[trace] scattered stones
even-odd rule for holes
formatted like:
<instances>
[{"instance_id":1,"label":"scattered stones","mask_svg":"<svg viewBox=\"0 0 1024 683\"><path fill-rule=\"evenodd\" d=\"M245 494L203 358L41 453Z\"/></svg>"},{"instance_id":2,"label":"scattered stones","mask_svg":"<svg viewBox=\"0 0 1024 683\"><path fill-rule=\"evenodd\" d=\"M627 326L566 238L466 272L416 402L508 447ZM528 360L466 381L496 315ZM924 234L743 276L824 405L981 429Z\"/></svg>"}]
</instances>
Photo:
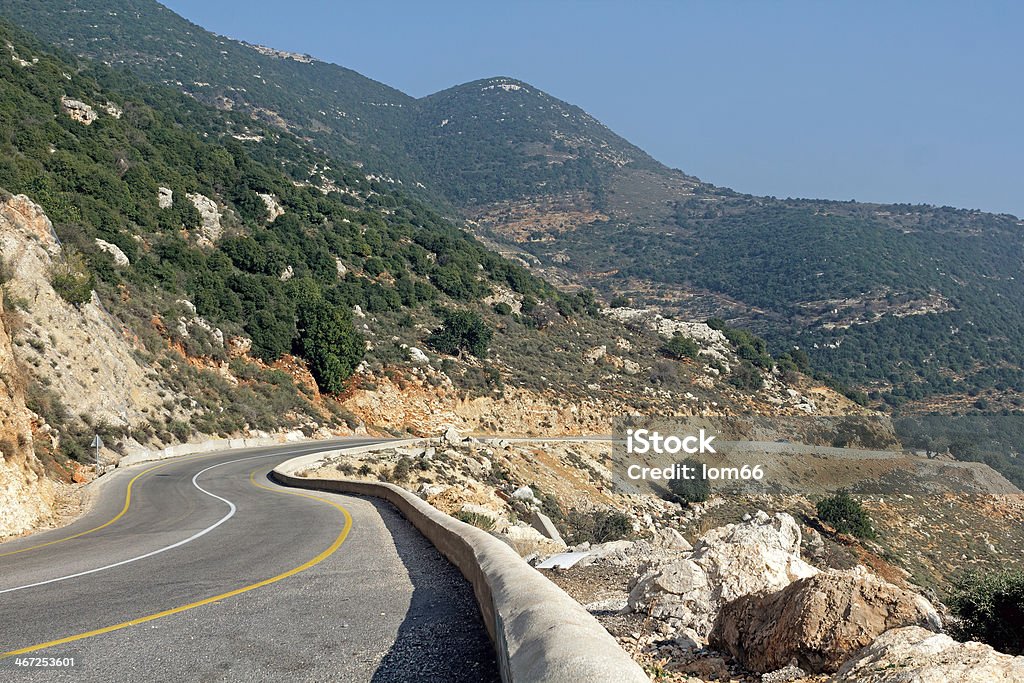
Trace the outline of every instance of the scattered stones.
<instances>
[{"instance_id":1,"label":"scattered stones","mask_svg":"<svg viewBox=\"0 0 1024 683\"><path fill-rule=\"evenodd\" d=\"M810 560L818 560L824 557L825 553L825 545L822 537L818 531L812 528L806 526L804 540L804 550Z\"/></svg>"},{"instance_id":2,"label":"scattered stones","mask_svg":"<svg viewBox=\"0 0 1024 683\"><path fill-rule=\"evenodd\" d=\"M285 209L281 206L278 199L275 195L266 193L258 193L258 195L265 205L268 215L266 221L267 223L271 223L285 213Z\"/></svg>"},{"instance_id":3,"label":"scattered stones","mask_svg":"<svg viewBox=\"0 0 1024 683\"><path fill-rule=\"evenodd\" d=\"M422 498L426 500L438 495L444 492L446 487L440 485L423 483L418 490L418 495Z\"/></svg>"},{"instance_id":4,"label":"scattered stones","mask_svg":"<svg viewBox=\"0 0 1024 683\"><path fill-rule=\"evenodd\" d=\"M809 673L796 666L790 665L774 671L761 675L761 683L790 683L803 680Z\"/></svg>"},{"instance_id":5,"label":"scattered stones","mask_svg":"<svg viewBox=\"0 0 1024 683\"><path fill-rule=\"evenodd\" d=\"M503 533L508 539L514 543L537 544L543 544L551 541L546 536L532 527L523 525L511 525Z\"/></svg>"},{"instance_id":6,"label":"scattered stones","mask_svg":"<svg viewBox=\"0 0 1024 683\"><path fill-rule=\"evenodd\" d=\"M814 576L819 571L800 558L800 528L790 514L780 513L770 516L761 510L748 521L738 524L730 524L710 531L701 538L691 554L674 559L655 561L641 568L631 587L629 605L632 610L647 613L660 618L676 618L703 639L708 637L722 604L742 596L763 591L778 591L797 579Z\"/></svg>"},{"instance_id":7,"label":"scattered stones","mask_svg":"<svg viewBox=\"0 0 1024 683\"><path fill-rule=\"evenodd\" d=\"M560 544L565 545L561 535L550 518L537 510L532 510L530 522L532 527L540 532L546 537Z\"/></svg>"},{"instance_id":8,"label":"scattered stones","mask_svg":"<svg viewBox=\"0 0 1024 683\"><path fill-rule=\"evenodd\" d=\"M424 351L416 347L408 347L407 349L410 361L419 364L429 364L430 360Z\"/></svg>"},{"instance_id":9,"label":"scattered stones","mask_svg":"<svg viewBox=\"0 0 1024 683\"><path fill-rule=\"evenodd\" d=\"M252 340L245 337L238 336L228 339L228 350L229 356L233 358L247 355L251 349L252 345Z\"/></svg>"},{"instance_id":10,"label":"scattered stones","mask_svg":"<svg viewBox=\"0 0 1024 683\"><path fill-rule=\"evenodd\" d=\"M590 365L594 365L603 358L604 358L607 353L607 347L603 345L601 346L595 347L584 352L582 357L584 362Z\"/></svg>"},{"instance_id":11,"label":"scattered stones","mask_svg":"<svg viewBox=\"0 0 1024 683\"><path fill-rule=\"evenodd\" d=\"M886 632L844 664L831 681L835 683L924 683L933 681L947 683L993 683L1002 681L1008 683L1024 681L1024 657L1015 657L1000 653L988 646L977 642L960 643L943 634L937 634L916 625Z\"/></svg>"},{"instance_id":12,"label":"scattered stones","mask_svg":"<svg viewBox=\"0 0 1024 683\"><path fill-rule=\"evenodd\" d=\"M531 503L535 501L536 499L534 492L529 486L523 486L513 491L512 497L519 500Z\"/></svg>"},{"instance_id":13,"label":"scattered stones","mask_svg":"<svg viewBox=\"0 0 1024 683\"><path fill-rule=\"evenodd\" d=\"M655 531L652 543L657 547L665 548L670 550L687 551L692 550L692 545L676 530L672 528L663 528Z\"/></svg>"},{"instance_id":14,"label":"scattered stones","mask_svg":"<svg viewBox=\"0 0 1024 683\"><path fill-rule=\"evenodd\" d=\"M710 637L711 644L730 653L748 669L759 672L771 672L792 663L812 673L834 673L846 659L887 630L911 625L924 626L936 631L942 626L939 616L927 600L873 575L863 565L849 571L831 571L795 581L779 591L767 594L746 595L724 605Z\"/></svg>"},{"instance_id":15,"label":"scattered stones","mask_svg":"<svg viewBox=\"0 0 1024 683\"><path fill-rule=\"evenodd\" d=\"M453 427L449 427L445 432L442 439L449 445L454 446L460 446L463 442L463 436Z\"/></svg>"}]
</instances>

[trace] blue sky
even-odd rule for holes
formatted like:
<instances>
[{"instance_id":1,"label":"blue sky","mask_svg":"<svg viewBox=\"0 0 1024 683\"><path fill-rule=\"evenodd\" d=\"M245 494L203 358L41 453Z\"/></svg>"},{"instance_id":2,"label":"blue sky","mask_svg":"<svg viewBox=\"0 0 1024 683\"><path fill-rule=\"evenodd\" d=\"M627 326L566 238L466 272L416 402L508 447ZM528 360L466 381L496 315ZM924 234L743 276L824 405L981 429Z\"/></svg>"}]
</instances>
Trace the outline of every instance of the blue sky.
<instances>
[{"instance_id":1,"label":"blue sky","mask_svg":"<svg viewBox=\"0 0 1024 683\"><path fill-rule=\"evenodd\" d=\"M334 2L303 0L166 0L165 5L204 27L232 37L306 53L345 66L418 97L463 82L500 74L522 79L583 108L664 163L720 185L755 194L940 204L1024 215L1024 39L1024 2L655 2L651 1L589 2Z\"/></svg>"}]
</instances>

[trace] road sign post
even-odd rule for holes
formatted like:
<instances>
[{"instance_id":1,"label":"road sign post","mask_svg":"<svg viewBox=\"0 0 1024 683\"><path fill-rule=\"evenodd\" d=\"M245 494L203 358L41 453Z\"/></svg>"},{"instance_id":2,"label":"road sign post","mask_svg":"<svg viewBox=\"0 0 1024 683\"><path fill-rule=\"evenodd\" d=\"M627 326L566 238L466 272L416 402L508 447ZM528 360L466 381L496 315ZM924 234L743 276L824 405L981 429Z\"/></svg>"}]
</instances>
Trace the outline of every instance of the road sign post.
<instances>
[{"instance_id":1,"label":"road sign post","mask_svg":"<svg viewBox=\"0 0 1024 683\"><path fill-rule=\"evenodd\" d=\"M95 449L96 455L96 472L97 478L100 474L100 449L104 446L101 438L98 434L95 435L91 445Z\"/></svg>"}]
</instances>

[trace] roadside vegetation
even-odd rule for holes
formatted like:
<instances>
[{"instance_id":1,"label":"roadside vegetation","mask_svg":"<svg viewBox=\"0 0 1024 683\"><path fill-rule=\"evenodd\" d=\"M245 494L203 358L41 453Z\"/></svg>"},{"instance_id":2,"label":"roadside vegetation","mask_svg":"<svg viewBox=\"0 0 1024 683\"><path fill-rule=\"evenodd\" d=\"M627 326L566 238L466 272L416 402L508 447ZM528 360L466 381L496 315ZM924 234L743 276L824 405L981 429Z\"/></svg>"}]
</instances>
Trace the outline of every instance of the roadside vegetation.
<instances>
[{"instance_id":1,"label":"roadside vegetation","mask_svg":"<svg viewBox=\"0 0 1024 683\"><path fill-rule=\"evenodd\" d=\"M969 572L955 583L947 601L950 608L957 619L954 625L957 637L962 640L978 640L1008 654L1024 655L1024 570L1009 570L998 572Z\"/></svg>"}]
</instances>

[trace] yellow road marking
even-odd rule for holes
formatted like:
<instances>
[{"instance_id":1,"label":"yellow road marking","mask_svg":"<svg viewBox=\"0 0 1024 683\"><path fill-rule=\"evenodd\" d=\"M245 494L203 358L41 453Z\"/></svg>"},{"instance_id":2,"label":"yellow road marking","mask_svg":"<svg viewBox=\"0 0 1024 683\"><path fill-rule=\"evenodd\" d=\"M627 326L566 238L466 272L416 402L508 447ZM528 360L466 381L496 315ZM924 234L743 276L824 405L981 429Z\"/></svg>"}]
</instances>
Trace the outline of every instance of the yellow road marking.
<instances>
[{"instance_id":1,"label":"yellow road marking","mask_svg":"<svg viewBox=\"0 0 1024 683\"><path fill-rule=\"evenodd\" d=\"M70 536L39 544L18 550L5 553L0 553L0 557L10 556L53 545L84 536L95 532L105 528L113 524L124 516L127 512L130 506L133 486L138 479L148 473L171 464L171 462L164 463L147 469L137 475L129 481L126 492L124 505L121 511L114 517L105 523L91 529L86 530Z\"/></svg>"},{"instance_id":2,"label":"yellow road marking","mask_svg":"<svg viewBox=\"0 0 1024 683\"><path fill-rule=\"evenodd\" d=\"M55 640L30 646L0 654L0 660L72 642L142 624L236 596L246 592L272 584L302 572L320 563L338 550L347 538L352 526L352 519L348 510L338 503L312 495L296 491L279 490L262 485L255 481L255 475L259 468L250 473L249 480L256 487L277 493L305 497L331 505L341 511L345 518L345 523L341 532L330 546L314 558L292 569L268 579L227 592L184 605L117 624Z\"/></svg>"}]
</instances>

